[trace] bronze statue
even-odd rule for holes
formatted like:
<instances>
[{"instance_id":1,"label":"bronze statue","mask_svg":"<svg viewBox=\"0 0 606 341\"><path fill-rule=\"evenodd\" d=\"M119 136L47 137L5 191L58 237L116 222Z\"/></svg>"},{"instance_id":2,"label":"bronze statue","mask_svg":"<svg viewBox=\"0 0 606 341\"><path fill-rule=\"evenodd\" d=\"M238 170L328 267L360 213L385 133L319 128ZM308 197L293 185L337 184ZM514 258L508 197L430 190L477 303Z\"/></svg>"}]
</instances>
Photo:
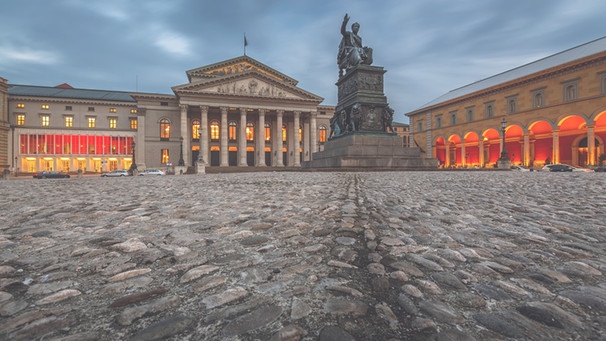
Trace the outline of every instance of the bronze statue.
<instances>
[{"instance_id":1,"label":"bronze statue","mask_svg":"<svg viewBox=\"0 0 606 341\"><path fill-rule=\"evenodd\" d=\"M352 31L347 31L346 27L349 20L349 15L345 14L341 28L342 39L339 46L339 50L337 60L341 76L344 70L347 70L360 64L368 65L372 64L372 49L368 47L363 47L362 42L362 38L357 34L359 30L360 26L357 22L351 25Z\"/></svg>"},{"instance_id":2,"label":"bronze statue","mask_svg":"<svg viewBox=\"0 0 606 341\"><path fill-rule=\"evenodd\" d=\"M388 127L393 134L394 130L392 125L393 121L394 110L390 107L386 106L383 110L381 117L381 121L383 129L383 131L387 131Z\"/></svg>"}]
</instances>

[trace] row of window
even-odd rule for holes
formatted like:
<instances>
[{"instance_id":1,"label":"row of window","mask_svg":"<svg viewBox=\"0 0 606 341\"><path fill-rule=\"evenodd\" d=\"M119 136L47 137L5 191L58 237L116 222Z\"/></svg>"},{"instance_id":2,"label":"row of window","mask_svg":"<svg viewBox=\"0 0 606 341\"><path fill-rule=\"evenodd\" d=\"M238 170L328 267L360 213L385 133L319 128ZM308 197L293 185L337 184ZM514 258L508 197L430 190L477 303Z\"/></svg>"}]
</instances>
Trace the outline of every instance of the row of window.
<instances>
[{"instance_id":1,"label":"row of window","mask_svg":"<svg viewBox=\"0 0 606 341\"><path fill-rule=\"evenodd\" d=\"M160 120L160 136L161 140L170 140L171 122L165 118ZM217 120L210 120L210 139L217 142L220 138L220 122ZM238 125L236 121L228 121L228 140L233 141L237 140ZM191 127L191 135L193 140L199 140L201 131L201 122L198 120L193 120ZM255 141L255 127L253 122L247 122L246 126L245 135L247 141ZM326 142L327 134L327 127L322 124L319 128L319 134L318 139L321 143ZM270 123L265 123L264 128L264 138L266 142L270 142L272 134L271 125ZM285 123L282 126L282 141L287 142L287 129ZM299 141L302 142L302 129L299 127Z\"/></svg>"},{"instance_id":2,"label":"row of window","mask_svg":"<svg viewBox=\"0 0 606 341\"><path fill-rule=\"evenodd\" d=\"M578 88L578 83L579 79L574 79L562 83L562 100L564 103L573 101L579 99ZM536 109L546 106L546 87L531 90L531 108ZM513 95L505 98L506 105L505 110L505 114L513 114L518 112L518 95ZM492 118L495 114L495 100L484 103L484 118ZM470 106L465 109L465 122L473 122L475 119L475 106ZM458 112L455 110L450 112L448 116L450 125L454 125L458 124ZM444 125L442 113L435 117L435 128L442 128ZM601 95L606 94L606 74L601 75ZM417 121L417 131L423 131L423 121Z\"/></svg>"},{"instance_id":3,"label":"row of window","mask_svg":"<svg viewBox=\"0 0 606 341\"><path fill-rule=\"evenodd\" d=\"M48 104L41 104L40 108L43 110L50 110L50 105ZM107 109L109 113L117 113L117 108L113 107L111 107ZM25 109L26 106L25 103L17 103L17 108L21 109ZM66 105L65 107L65 111L72 111L73 109L74 108L70 105ZM88 112L95 112L95 107L88 107ZM131 114L135 114L137 113L137 109L131 109Z\"/></svg>"},{"instance_id":4,"label":"row of window","mask_svg":"<svg viewBox=\"0 0 606 341\"><path fill-rule=\"evenodd\" d=\"M72 155L131 155L133 146L134 137L118 136L100 136L78 135L48 134L21 134L19 137L19 150L20 154L33 154Z\"/></svg>"},{"instance_id":5,"label":"row of window","mask_svg":"<svg viewBox=\"0 0 606 341\"><path fill-rule=\"evenodd\" d=\"M39 114L41 125L43 127L49 127L50 123L51 115L49 114ZM68 128L72 128L74 121L74 115L63 115L64 126ZM87 128L97 128L97 117L93 116L86 116ZM16 116L16 126L24 126L26 119L26 114L22 113L18 113ZM108 129L117 129L118 125L118 117L108 117ZM137 118L129 118L130 122L130 130L137 130Z\"/></svg>"}]
</instances>

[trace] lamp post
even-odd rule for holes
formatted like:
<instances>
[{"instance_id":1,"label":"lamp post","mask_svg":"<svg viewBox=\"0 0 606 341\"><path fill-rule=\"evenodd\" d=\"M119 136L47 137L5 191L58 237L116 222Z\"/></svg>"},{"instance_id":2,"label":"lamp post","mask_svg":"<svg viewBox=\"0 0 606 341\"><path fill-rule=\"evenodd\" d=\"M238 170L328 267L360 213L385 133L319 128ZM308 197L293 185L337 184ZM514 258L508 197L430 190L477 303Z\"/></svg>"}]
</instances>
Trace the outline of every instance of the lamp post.
<instances>
[{"instance_id":1,"label":"lamp post","mask_svg":"<svg viewBox=\"0 0 606 341\"><path fill-rule=\"evenodd\" d=\"M128 171L132 174L130 175L135 175L136 170L137 172L136 157L135 159L136 144L134 140L132 143L132 162L130 167Z\"/></svg>"},{"instance_id":2,"label":"lamp post","mask_svg":"<svg viewBox=\"0 0 606 341\"><path fill-rule=\"evenodd\" d=\"M504 117L501 121L502 145L502 149L500 157L497 162L497 168L502 169L509 169L511 164L511 162L508 156L508 154L506 150L505 135L506 125L507 123Z\"/></svg>"},{"instance_id":3,"label":"lamp post","mask_svg":"<svg viewBox=\"0 0 606 341\"><path fill-rule=\"evenodd\" d=\"M183 155L183 137L180 137L180 157L178 162L178 166L185 166Z\"/></svg>"},{"instance_id":4,"label":"lamp post","mask_svg":"<svg viewBox=\"0 0 606 341\"><path fill-rule=\"evenodd\" d=\"M502 149L501 154L499 160L505 160L509 161L508 152L507 154L506 147L505 137L506 123L507 123L504 117L501 121L502 142Z\"/></svg>"}]
</instances>

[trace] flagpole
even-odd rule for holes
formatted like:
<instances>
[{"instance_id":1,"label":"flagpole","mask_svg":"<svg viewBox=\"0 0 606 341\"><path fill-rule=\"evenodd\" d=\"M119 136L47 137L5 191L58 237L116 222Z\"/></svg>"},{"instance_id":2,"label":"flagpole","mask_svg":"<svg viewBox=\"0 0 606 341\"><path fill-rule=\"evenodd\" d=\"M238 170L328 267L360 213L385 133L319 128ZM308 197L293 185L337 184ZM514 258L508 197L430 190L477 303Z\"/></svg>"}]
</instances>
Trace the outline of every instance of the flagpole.
<instances>
[{"instance_id":1,"label":"flagpole","mask_svg":"<svg viewBox=\"0 0 606 341\"><path fill-rule=\"evenodd\" d=\"M246 35L244 32L244 56L246 56L246 50L247 42Z\"/></svg>"}]
</instances>

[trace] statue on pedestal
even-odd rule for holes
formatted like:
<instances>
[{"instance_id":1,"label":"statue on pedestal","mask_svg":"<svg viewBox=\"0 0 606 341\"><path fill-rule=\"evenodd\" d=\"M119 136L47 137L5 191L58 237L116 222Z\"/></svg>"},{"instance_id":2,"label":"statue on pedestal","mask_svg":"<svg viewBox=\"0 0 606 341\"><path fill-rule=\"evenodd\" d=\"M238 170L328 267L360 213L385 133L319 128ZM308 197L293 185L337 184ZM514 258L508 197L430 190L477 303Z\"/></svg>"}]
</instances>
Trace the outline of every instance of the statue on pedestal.
<instances>
[{"instance_id":1,"label":"statue on pedestal","mask_svg":"<svg viewBox=\"0 0 606 341\"><path fill-rule=\"evenodd\" d=\"M357 22L353 23L351 27L352 31L346 31L347 24L350 18L346 13L341 26L342 39L339 46L339 50L337 60L340 75L342 75L344 70L348 70L360 64L368 65L372 64L372 48L362 46L362 38L357 34L359 30L360 26Z\"/></svg>"}]
</instances>

